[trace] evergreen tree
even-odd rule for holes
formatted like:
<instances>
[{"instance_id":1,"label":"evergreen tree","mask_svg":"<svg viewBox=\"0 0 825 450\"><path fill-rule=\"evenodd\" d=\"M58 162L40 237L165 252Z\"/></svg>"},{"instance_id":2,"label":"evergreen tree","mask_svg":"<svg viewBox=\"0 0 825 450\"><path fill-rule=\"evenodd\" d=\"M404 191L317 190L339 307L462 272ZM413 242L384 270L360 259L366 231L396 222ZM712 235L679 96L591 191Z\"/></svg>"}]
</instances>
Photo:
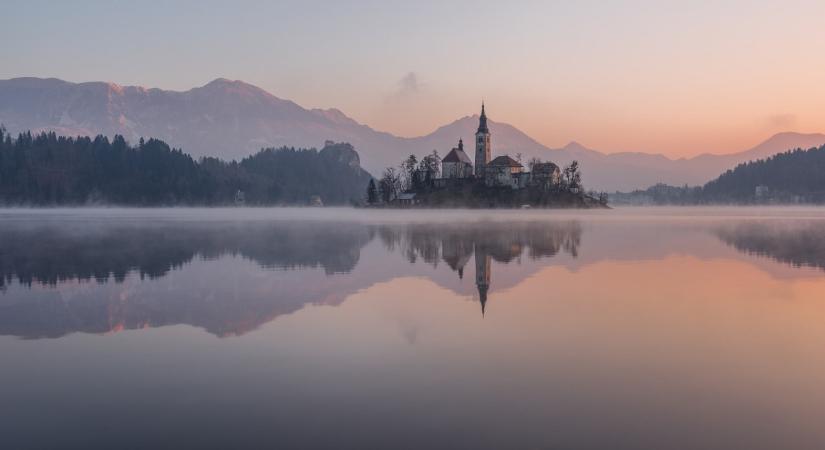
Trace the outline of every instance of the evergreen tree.
<instances>
[{"instance_id":1,"label":"evergreen tree","mask_svg":"<svg viewBox=\"0 0 825 450\"><path fill-rule=\"evenodd\" d=\"M378 194L374 179L370 179L369 184L367 190L367 204L376 204L378 201Z\"/></svg>"},{"instance_id":2,"label":"evergreen tree","mask_svg":"<svg viewBox=\"0 0 825 450\"><path fill-rule=\"evenodd\" d=\"M225 162L215 158L205 158L199 161L157 139L140 140L137 147L130 146L122 136L116 135L111 141L105 136L75 138L58 136L52 132L32 136L31 132L21 133L13 141L3 129L0 138L0 204L29 204L40 205L96 203L101 202L127 205L232 204L237 190L245 191L248 204L305 204L312 195L319 195L326 204L343 204L362 199L363 189L372 177L357 165L358 155L349 144L334 144L321 150L265 149L239 162Z\"/></svg>"}]
</instances>

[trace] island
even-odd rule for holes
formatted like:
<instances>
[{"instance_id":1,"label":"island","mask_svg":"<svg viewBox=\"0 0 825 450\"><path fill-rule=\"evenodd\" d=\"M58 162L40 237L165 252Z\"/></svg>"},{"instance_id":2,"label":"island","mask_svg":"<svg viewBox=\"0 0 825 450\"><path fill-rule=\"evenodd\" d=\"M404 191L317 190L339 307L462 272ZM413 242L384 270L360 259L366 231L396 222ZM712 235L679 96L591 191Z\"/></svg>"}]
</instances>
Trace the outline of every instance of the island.
<instances>
[{"instance_id":1,"label":"island","mask_svg":"<svg viewBox=\"0 0 825 450\"><path fill-rule=\"evenodd\" d=\"M368 207L391 208L425 207L431 208L607 208L607 195L603 193L586 193L582 186L578 162L574 161L562 170L555 163L534 158L530 159L527 172L518 153L515 158L505 154L492 158L491 134L488 127L485 107L482 103L478 129L475 134L475 161L473 162L464 150L463 138L441 159L436 150L420 159L411 154L398 168L388 167L378 181L370 180L367 190L366 203Z\"/></svg>"}]
</instances>

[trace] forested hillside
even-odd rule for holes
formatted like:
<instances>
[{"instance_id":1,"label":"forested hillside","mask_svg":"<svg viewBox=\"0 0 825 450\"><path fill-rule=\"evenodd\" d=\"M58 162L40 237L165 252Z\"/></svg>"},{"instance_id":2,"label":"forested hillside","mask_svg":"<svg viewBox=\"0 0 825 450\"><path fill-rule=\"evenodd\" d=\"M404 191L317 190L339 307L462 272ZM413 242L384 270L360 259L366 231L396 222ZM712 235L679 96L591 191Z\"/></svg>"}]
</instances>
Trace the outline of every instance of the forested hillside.
<instances>
[{"instance_id":1,"label":"forested hillside","mask_svg":"<svg viewBox=\"0 0 825 450\"><path fill-rule=\"evenodd\" d=\"M806 150L798 149L778 154L769 158L741 164L723 174L718 178L709 182L703 187L702 196L706 201L723 202L746 202L755 201L755 186L764 186L769 190L764 194L767 199L783 202L796 199L807 202L820 203L825 202L825 146Z\"/></svg>"},{"instance_id":2,"label":"forested hillside","mask_svg":"<svg viewBox=\"0 0 825 450\"><path fill-rule=\"evenodd\" d=\"M673 204L677 205L696 204L713 204L802 203L825 203L825 145L817 148L791 150L767 158L741 164L700 187L678 187L658 184L645 190L640 190L629 193L617 193L611 196L611 201L621 203ZM762 191L757 195L757 187Z\"/></svg>"},{"instance_id":3,"label":"forested hillside","mask_svg":"<svg viewBox=\"0 0 825 450\"><path fill-rule=\"evenodd\" d=\"M0 129L0 205L73 205L96 204L137 205L217 205L234 203L237 191L243 191L246 203L256 205L307 204L312 196L319 196L325 204L343 204L361 199L371 176L360 167L358 153L348 144L328 143L322 150L285 148L263 150L238 162L207 158L196 161L191 156L156 139L142 140L135 146L129 145L122 136L116 135L111 141L105 136L71 138L49 133L34 135L28 131L14 138Z\"/></svg>"}]
</instances>

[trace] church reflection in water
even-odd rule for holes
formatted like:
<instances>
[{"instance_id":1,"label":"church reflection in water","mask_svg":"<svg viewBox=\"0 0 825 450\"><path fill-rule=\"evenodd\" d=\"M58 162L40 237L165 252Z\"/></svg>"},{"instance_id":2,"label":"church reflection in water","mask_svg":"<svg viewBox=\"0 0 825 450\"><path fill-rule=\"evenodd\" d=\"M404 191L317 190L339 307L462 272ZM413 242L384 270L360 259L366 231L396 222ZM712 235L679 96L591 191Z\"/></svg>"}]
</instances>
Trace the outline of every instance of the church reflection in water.
<instances>
[{"instance_id":1,"label":"church reflection in water","mask_svg":"<svg viewBox=\"0 0 825 450\"><path fill-rule=\"evenodd\" d=\"M478 291L479 299L481 306L482 315L484 315L487 301L487 296L490 285L491 271L491 263L492 257L484 251L482 245L475 251L476 279L476 284Z\"/></svg>"},{"instance_id":2,"label":"church reflection in water","mask_svg":"<svg viewBox=\"0 0 825 450\"><path fill-rule=\"evenodd\" d=\"M98 223L75 227L28 224L3 225L4 239L0 246L0 335L15 335L27 338L58 337L74 332L103 333L120 330L180 324L195 325L219 336L241 335L283 314L294 312L309 304L338 304L351 294L377 283L412 274L424 275L455 290L438 263L443 263L462 280L467 266L474 259L478 297L484 314L491 285L493 262L505 264L524 258L532 260L553 256L563 250L575 256L581 237L581 225L572 222L488 223L377 225L352 223L229 223ZM369 258L361 259L367 246ZM422 272L429 264L436 270ZM379 245L370 245L378 237Z\"/></svg>"},{"instance_id":3,"label":"church reflection in water","mask_svg":"<svg viewBox=\"0 0 825 450\"><path fill-rule=\"evenodd\" d=\"M316 222L192 221L143 222L103 221L76 224L15 221L0 224L0 334L29 338L60 337L74 332L97 333L181 324L202 328L218 336L242 335L282 315L293 313L311 304L337 305L356 292L399 277L422 276L460 295L477 297L482 316L489 313L494 292L516 285L543 264L583 265L606 259L660 258L675 251L692 252L692 240L681 242L675 234L663 242L653 239L662 229L636 224L588 227L588 253L578 256L584 229L579 221L546 220L522 222L481 222L382 224ZM751 221L704 227L703 235L712 235L717 249L722 241L744 254L766 257L791 265L825 268L825 227L820 222L768 223ZM465 271L474 270L474 281L465 281Z\"/></svg>"},{"instance_id":4,"label":"church reflection in water","mask_svg":"<svg viewBox=\"0 0 825 450\"><path fill-rule=\"evenodd\" d=\"M412 262L421 259L434 265L441 259L463 279L465 267L474 260L475 282L482 313L485 313L491 285L493 262L507 264L525 257L532 260L552 257L563 251L576 258L581 240L582 228L578 221L553 221L549 222L502 222L455 224L418 224L395 228L383 227L378 232L387 248L391 250L398 248Z\"/></svg>"}]
</instances>

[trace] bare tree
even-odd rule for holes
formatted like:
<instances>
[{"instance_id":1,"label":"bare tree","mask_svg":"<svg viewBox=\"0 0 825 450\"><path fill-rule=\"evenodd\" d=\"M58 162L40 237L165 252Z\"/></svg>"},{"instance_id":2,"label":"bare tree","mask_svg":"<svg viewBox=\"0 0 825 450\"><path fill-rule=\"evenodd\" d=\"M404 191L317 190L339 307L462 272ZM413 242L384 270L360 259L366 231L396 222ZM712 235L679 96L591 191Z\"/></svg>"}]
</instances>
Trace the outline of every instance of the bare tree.
<instances>
[{"instance_id":1,"label":"bare tree","mask_svg":"<svg viewBox=\"0 0 825 450\"><path fill-rule=\"evenodd\" d=\"M400 176L394 167L388 167L384 172L380 181L379 182L382 200L386 203L391 201L396 198L401 191L402 185Z\"/></svg>"},{"instance_id":2,"label":"bare tree","mask_svg":"<svg viewBox=\"0 0 825 450\"><path fill-rule=\"evenodd\" d=\"M418 162L417 157L412 154L400 164L400 177L402 184L402 189L405 190L410 189L412 186L414 175Z\"/></svg>"},{"instance_id":3,"label":"bare tree","mask_svg":"<svg viewBox=\"0 0 825 450\"><path fill-rule=\"evenodd\" d=\"M528 160L528 167L531 172L534 170L534 167L542 162L538 157L533 157Z\"/></svg>"},{"instance_id":4,"label":"bare tree","mask_svg":"<svg viewBox=\"0 0 825 450\"><path fill-rule=\"evenodd\" d=\"M581 175L579 169L578 161L574 160L569 165L564 168L562 173L563 177L563 187L570 191L577 191L581 189Z\"/></svg>"},{"instance_id":5,"label":"bare tree","mask_svg":"<svg viewBox=\"0 0 825 450\"><path fill-rule=\"evenodd\" d=\"M441 169L441 159L438 154L437 150L433 150L431 154L424 156L421 160L419 164L419 170L424 173L425 179L432 179L436 178L440 175Z\"/></svg>"}]
</instances>

